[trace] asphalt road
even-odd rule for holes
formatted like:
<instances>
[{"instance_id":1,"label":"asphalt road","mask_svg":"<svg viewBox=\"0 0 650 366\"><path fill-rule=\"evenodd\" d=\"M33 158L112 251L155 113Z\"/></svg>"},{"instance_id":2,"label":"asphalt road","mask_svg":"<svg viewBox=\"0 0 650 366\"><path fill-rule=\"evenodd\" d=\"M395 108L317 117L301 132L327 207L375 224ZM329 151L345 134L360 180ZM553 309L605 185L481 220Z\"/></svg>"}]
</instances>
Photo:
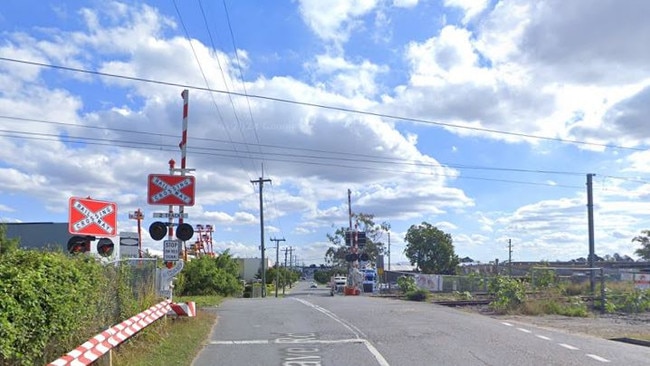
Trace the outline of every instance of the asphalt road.
<instances>
[{"instance_id":1,"label":"asphalt road","mask_svg":"<svg viewBox=\"0 0 650 366\"><path fill-rule=\"evenodd\" d=\"M309 289L308 282L301 282L285 297L275 298L273 294L263 299L229 299L218 307L218 319L208 342L195 360L193 366L234 365L278 365L289 366L356 365L406 366L421 365L622 365L650 365L650 349L642 347L523 324L509 323L483 316L437 305L365 296L330 296L327 288Z\"/></svg>"}]
</instances>

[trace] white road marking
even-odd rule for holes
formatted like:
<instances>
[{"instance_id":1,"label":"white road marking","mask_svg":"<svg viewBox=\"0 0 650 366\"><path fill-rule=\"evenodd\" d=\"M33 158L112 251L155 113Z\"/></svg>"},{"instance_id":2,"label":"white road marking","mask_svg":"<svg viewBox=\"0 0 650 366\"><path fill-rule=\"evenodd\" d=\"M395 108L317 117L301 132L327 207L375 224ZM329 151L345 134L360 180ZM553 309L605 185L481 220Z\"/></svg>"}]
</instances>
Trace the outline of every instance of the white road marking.
<instances>
[{"instance_id":1,"label":"white road marking","mask_svg":"<svg viewBox=\"0 0 650 366\"><path fill-rule=\"evenodd\" d=\"M533 333L530 330L522 328L516 328L516 329L525 333Z\"/></svg>"},{"instance_id":2,"label":"white road marking","mask_svg":"<svg viewBox=\"0 0 650 366\"><path fill-rule=\"evenodd\" d=\"M551 340L551 338L541 335L536 335L538 338L549 341Z\"/></svg>"},{"instance_id":3,"label":"white road marking","mask_svg":"<svg viewBox=\"0 0 650 366\"><path fill-rule=\"evenodd\" d=\"M294 298L294 300L298 301L324 314L354 333L357 338L362 341L371 354L375 357L380 366L390 366L386 359L380 353L369 341L365 339L361 339L360 335L364 335L364 338L366 338L362 331L356 327L348 324L333 313L328 310L304 300L298 298Z\"/></svg>"},{"instance_id":4,"label":"white road marking","mask_svg":"<svg viewBox=\"0 0 650 366\"><path fill-rule=\"evenodd\" d=\"M508 326L512 327L514 325L510 324L512 323L502 322L502 324Z\"/></svg>"},{"instance_id":5,"label":"white road marking","mask_svg":"<svg viewBox=\"0 0 650 366\"><path fill-rule=\"evenodd\" d=\"M333 344L366 343L367 341L363 339L357 338L351 339L324 340L308 339L303 339L305 340L297 339L293 340L290 344ZM229 341L210 341L209 344L214 345L244 345L267 344L271 344L273 343L282 344L284 343L277 340L231 340Z\"/></svg>"},{"instance_id":6,"label":"white road marking","mask_svg":"<svg viewBox=\"0 0 650 366\"><path fill-rule=\"evenodd\" d=\"M270 344L269 340L233 340L229 341L210 341L209 344L216 345L241 345L262 344Z\"/></svg>"},{"instance_id":7,"label":"white road marking","mask_svg":"<svg viewBox=\"0 0 650 366\"><path fill-rule=\"evenodd\" d=\"M596 355L591 354L587 354L587 356L598 361L608 363L611 361L609 360L604 358Z\"/></svg>"},{"instance_id":8,"label":"white road marking","mask_svg":"<svg viewBox=\"0 0 650 366\"><path fill-rule=\"evenodd\" d=\"M560 343L559 344L559 345L567 349L572 350L578 350L580 349L576 347L568 344Z\"/></svg>"}]
</instances>

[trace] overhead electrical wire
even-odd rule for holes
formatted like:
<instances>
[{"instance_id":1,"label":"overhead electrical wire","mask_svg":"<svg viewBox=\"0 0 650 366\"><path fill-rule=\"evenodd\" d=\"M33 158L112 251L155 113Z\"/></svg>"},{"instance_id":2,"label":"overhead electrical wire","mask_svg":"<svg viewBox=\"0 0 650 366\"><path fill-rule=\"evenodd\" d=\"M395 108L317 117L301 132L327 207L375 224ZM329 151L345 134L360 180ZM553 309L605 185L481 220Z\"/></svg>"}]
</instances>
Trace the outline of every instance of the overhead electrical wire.
<instances>
[{"instance_id":1,"label":"overhead electrical wire","mask_svg":"<svg viewBox=\"0 0 650 366\"><path fill-rule=\"evenodd\" d=\"M443 162L437 164L385 157L367 154L360 154L348 151L331 151L319 149L302 148L267 144L260 144L264 147L281 150L298 151L305 151L320 154L316 156L307 156L310 158L328 160L346 160L354 162L362 162L436 168L452 168L462 170L474 170L497 171L529 173L575 176L585 176L586 172L565 171L503 167L469 165ZM12 116L0 114L0 119L10 119L29 123L29 122L105 131L112 131L132 134L174 139L177 135L145 131L135 131L127 129L82 125L72 123ZM646 184L650 182L637 177L625 177L601 174L597 176ZM194 140L212 143L214 142L228 144L245 144L241 142L233 142L220 139L200 137L195 137ZM289 157L307 157L303 154L300 155L267 151L265 154ZM229 150L214 147L203 148L198 149L208 149L212 151L218 151L229 152ZM348 158L351 154L357 158ZM3 132L12 132L7 129ZM327 156L322 154L328 154L333 156Z\"/></svg>"},{"instance_id":2,"label":"overhead electrical wire","mask_svg":"<svg viewBox=\"0 0 650 366\"><path fill-rule=\"evenodd\" d=\"M175 0L171 0L174 6L186 36L186 38L189 44L202 76L207 88L210 89L210 84L206 76L198 56L193 45L188 31L186 27L179 9L177 5ZM219 107L215 100L213 92L209 92L213 104L217 111L220 120L228 137L228 139L232 141L232 138L226 125L224 119L222 115ZM224 84L227 89L227 83L218 56L217 57L217 62L221 71L222 78L224 79ZM233 109L235 117L238 123L239 129L243 138L243 132L235 111L236 109L233 103ZM241 161L243 171L247 171L246 170L243 165L243 161ZM229 93L228 95L232 105L232 98ZM237 154L237 149L233 146L233 147Z\"/></svg>"},{"instance_id":3,"label":"overhead electrical wire","mask_svg":"<svg viewBox=\"0 0 650 366\"><path fill-rule=\"evenodd\" d=\"M54 134L0 130L0 136L4 137L34 140L55 141L67 143L77 143L91 145L132 148L144 150L169 151L176 151L176 145L162 145L158 143L149 143L141 141L134 141L114 140L103 138L97 138L66 136L62 136ZM295 160L275 158L266 158L270 161L293 163L307 165L325 166L359 170L379 171L383 172L412 174L475 180L543 186L565 188L584 188L581 186L576 186L535 182L493 178L477 177L462 175L444 174L437 172L405 171L360 165L348 165L310 161ZM241 155L232 155L210 152L210 150L217 150L219 149L207 148L188 147L188 151L193 154L236 159L242 158Z\"/></svg>"},{"instance_id":4,"label":"overhead electrical wire","mask_svg":"<svg viewBox=\"0 0 650 366\"><path fill-rule=\"evenodd\" d=\"M5 57L0 57L0 61L4 61L42 67L106 77L110 77L133 81L198 90L203 91L233 95L290 104L364 115L372 116L399 121L403 121L440 126L455 129L462 129L488 133L543 140L580 145L639 151L648 151L649 149L645 148L607 144L560 138L507 131L471 126L467 126L412 117L402 116L361 110L344 107L292 100L276 97L254 94L246 94L237 92L214 89L173 82L121 75L117 74L38 62Z\"/></svg>"}]
</instances>

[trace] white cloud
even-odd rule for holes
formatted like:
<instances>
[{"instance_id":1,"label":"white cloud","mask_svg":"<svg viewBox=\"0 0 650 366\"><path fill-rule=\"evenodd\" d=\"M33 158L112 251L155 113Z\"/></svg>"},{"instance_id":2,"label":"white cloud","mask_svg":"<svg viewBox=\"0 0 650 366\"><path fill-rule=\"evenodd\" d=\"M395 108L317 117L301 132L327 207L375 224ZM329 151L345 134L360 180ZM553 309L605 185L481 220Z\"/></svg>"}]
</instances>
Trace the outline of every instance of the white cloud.
<instances>
[{"instance_id":1,"label":"white cloud","mask_svg":"<svg viewBox=\"0 0 650 366\"><path fill-rule=\"evenodd\" d=\"M330 1L310 0L300 0L300 13L304 20L316 35L322 39L337 44L345 43L353 30L361 26L357 18L367 14L375 8L378 4L378 0L334 0Z\"/></svg>"},{"instance_id":2,"label":"white cloud","mask_svg":"<svg viewBox=\"0 0 650 366\"><path fill-rule=\"evenodd\" d=\"M400 8L412 8L417 6L419 1L420 0L393 0L393 6Z\"/></svg>"},{"instance_id":3,"label":"white cloud","mask_svg":"<svg viewBox=\"0 0 650 366\"><path fill-rule=\"evenodd\" d=\"M464 23L467 23L473 18L487 8L490 0L444 0L444 5L448 7L455 7L459 8L463 10L465 14L463 20Z\"/></svg>"},{"instance_id":4,"label":"white cloud","mask_svg":"<svg viewBox=\"0 0 650 366\"><path fill-rule=\"evenodd\" d=\"M379 88L375 80L378 74L385 73L389 71L387 67L373 64L367 60L365 60L358 64L352 63L342 57L324 54L322 55L317 55L314 61L306 64L307 69L310 70L317 76L317 80L324 80L323 83L328 86L328 90L344 96L371 98L379 92Z\"/></svg>"}]
</instances>

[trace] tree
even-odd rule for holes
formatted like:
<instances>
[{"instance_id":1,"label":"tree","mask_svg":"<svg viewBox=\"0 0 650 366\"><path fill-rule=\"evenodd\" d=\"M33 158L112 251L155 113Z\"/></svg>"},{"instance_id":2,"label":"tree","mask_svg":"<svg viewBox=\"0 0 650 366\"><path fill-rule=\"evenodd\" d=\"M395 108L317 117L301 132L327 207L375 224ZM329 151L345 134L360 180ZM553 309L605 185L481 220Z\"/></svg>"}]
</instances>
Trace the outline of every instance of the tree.
<instances>
[{"instance_id":1,"label":"tree","mask_svg":"<svg viewBox=\"0 0 650 366\"><path fill-rule=\"evenodd\" d=\"M205 256L189 261L183 270L179 275L176 284L176 290L181 295L191 296L198 295L217 295L230 296L240 294L242 290L242 287L235 272L234 275L232 268L236 266L236 262L228 254L222 259Z\"/></svg>"},{"instance_id":2,"label":"tree","mask_svg":"<svg viewBox=\"0 0 650 366\"><path fill-rule=\"evenodd\" d=\"M353 219L357 224L359 231L365 231L366 235L366 245L360 252L366 253L369 258L369 262L374 263L379 255L383 253L384 244L381 240L384 232L390 227L386 222L378 226L374 221L374 214L357 213L352 215ZM349 248L345 244L345 233L350 229L346 227L340 227L332 234L327 233L327 238L332 245L328 249L325 254L325 262L335 267L343 268L348 266L345 257L349 252Z\"/></svg>"},{"instance_id":3,"label":"tree","mask_svg":"<svg viewBox=\"0 0 650 366\"><path fill-rule=\"evenodd\" d=\"M454 274L456 267L459 263L459 258L454 252L453 242L450 234L445 233L427 222L423 222L419 225L412 225L408 230L404 239L407 244L404 252L406 256L410 261L411 265L416 265L419 270L423 273L434 274Z\"/></svg>"},{"instance_id":4,"label":"tree","mask_svg":"<svg viewBox=\"0 0 650 366\"><path fill-rule=\"evenodd\" d=\"M0 223L0 255L11 252L19 248L20 244L20 240L17 238L12 238L14 239L7 238L7 229L5 223Z\"/></svg>"},{"instance_id":5,"label":"tree","mask_svg":"<svg viewBox=\"0 0 650 366\"><path fill-rule=\"evenodd\" d=\"M650 230L642 230L640 235L633 238L631 242L639 242L642 247L635 250L635 254L645 260L650 260Z\"/></svg>"}]
</instances>

